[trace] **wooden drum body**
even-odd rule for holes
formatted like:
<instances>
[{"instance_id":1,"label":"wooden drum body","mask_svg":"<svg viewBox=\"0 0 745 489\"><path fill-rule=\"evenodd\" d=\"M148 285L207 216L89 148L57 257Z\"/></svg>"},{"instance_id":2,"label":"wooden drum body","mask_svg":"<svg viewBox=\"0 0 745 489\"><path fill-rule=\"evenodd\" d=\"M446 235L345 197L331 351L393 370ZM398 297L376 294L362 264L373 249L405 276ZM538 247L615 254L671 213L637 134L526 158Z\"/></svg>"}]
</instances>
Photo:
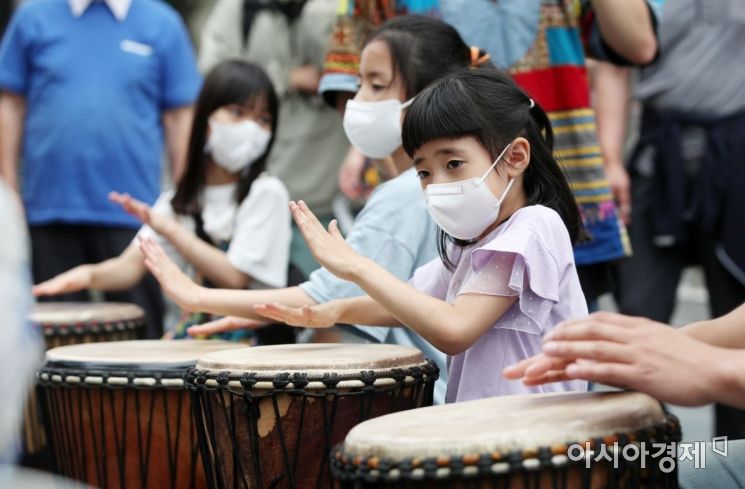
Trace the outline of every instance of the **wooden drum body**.
<instances>
[{"instance_id":1,"label":"wooden drum body","mask_svg":"<svg viewBox=\"0 0 745 489\"><path fill-rule=\"evenodd\" d=\"M45 365L39 372L39 392L48 437L57 471L66 476L104 489L147 488L201 488L206 487L191 410L191 402L183 380L187 370L193 366L199 356L208 352L239 347L233 343L218 341L188 341L141 340L136 341L96 343L55 348L47 352Z\"/></svg>"},{"instance_id":2,"label":"wooden drum body","mask_svg":"<svg viewBox=\"0 0 745 489\"><path fill-rule=\"evenodd\" d=\"M424 359L417 349L392 345L359 345L314 344L267 346L212 354L202 357L187 378L193 393L194 409L208 480L211 488L299 488L330 487L332 483L328 460L331 447L342 440L350 429L363 420L394 412L432 404L434 382L438 375L437 367Z\"/></svg>"},{"instance_id":3,"label":"wooden drum body","mask_svg":"<svg viewBox=\"0 0 745 489\"><path fill-rule=\"evenodd\" d=\"M84 343L133 340L141 338L144 333L145 319L143 310L138 306L132 304L120 303L49 302L36 304L29 318L30 322L38 329L47 350L56 347ZM24 416L22 437L24 450L27 454L35 454L42 451L46 446L46 440L41 422L36 396L32 393L26 403Z\"/></svg>"},{"instance_id":4,"label":"wooden drum body","mask_svg":"<svg viewBox=\"0 0 745 489\"><path fill-rule=\"evenodd\" d=\"M342 489L384 488L502 488L506 489L615 488L677 488L677 458L669 452L680 439L680 428L676 418L665 413L657 401L641 393L627 392L542 394L493 398L434 407L384 416L361 424L350 431L343 444L336 447L332 456L332 471ZM641 457L643 449L651 452Z\"/></svg>"}]
</instances>

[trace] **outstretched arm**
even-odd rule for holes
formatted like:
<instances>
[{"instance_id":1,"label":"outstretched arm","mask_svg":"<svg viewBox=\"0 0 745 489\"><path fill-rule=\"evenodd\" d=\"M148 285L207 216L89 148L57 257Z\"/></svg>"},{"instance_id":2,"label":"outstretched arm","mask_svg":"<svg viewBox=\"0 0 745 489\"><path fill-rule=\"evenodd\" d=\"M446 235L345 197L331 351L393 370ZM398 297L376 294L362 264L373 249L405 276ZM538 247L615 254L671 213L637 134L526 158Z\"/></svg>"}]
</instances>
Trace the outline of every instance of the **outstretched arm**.
<instances>
[{"instance_id":1,"label":"outstretched arm","mask_svg":"<svg viewBox=\"0 0 745 489\"><path fill-rule=\"evenodd\" d=\"M148 225L161 236L169 241L186 260L193 265L199 274L220 287L235 289L246 288L250 277L238 269L229 261L227 253L205 242L173 218L154 212L149 205L134 198L127 194L120 194L112 191L109 196L110 200L120 205L126 212L140 220L143 224Z\"/></svg>"},{"instance_id":2,"label":"outstretched arm","mask_svg":"<svg viewBox=\"0 0 745 489\"><path fill-rule=\"evenodd\" d=\"M159 245L150 239L141 239L140 248L146 259L144 263L160 283L163 291L185 311L192 312L203 311L219 315L234 316L256 319L263 319L253 311L253 305L275 302L297 307L316 302L297 286L283 289L251 290L217 289L203 287L197 284L177 267L168 257Z\"/></svg>"},{"instance_id":3,"label":"outstretched arm","mask_svg":"<svg viewBox=\"0 0 745 489\"><path fill-rule=\"evenodd\" d=\"M518 298L514 296L508 297L471 294L461 295L451 304L420 292L410 285L402 281L371 260L356 253L346 242L333 221L327 231L303 201L290 204L293 216L316 260L328 270L341 278L355 282L372 298L403 324L415 331L446 354L456 354L462 352L475 342L488 328L492 326Z\"/></svg>"},{"instance_id":4,"label":"outstretched arm","mask_svg":"<svg viewBox=\"0 0 745 489\"><path fill-rule=\"evenodd\" d=\"M130 244L121 255L96 264L89 264L78 266L51 279L34 286L32 290L35 297L51 296L89 289L108 291L126 290L135 286L142 278L146 271L143 261L143 256L136 245Z\"/></svg>"},{"instance_id":5,"label":"outstretched arm","mask_svg":"<svg viewBox=\"0 0 745 489\"><path fill-rule=\"evenodd\" d=\"M728 314L719 318L693 323L680 330L692 338L693 338L711 345L726 348L730 348L745 349L745 303Z\"/></svg>"}]
</instances>

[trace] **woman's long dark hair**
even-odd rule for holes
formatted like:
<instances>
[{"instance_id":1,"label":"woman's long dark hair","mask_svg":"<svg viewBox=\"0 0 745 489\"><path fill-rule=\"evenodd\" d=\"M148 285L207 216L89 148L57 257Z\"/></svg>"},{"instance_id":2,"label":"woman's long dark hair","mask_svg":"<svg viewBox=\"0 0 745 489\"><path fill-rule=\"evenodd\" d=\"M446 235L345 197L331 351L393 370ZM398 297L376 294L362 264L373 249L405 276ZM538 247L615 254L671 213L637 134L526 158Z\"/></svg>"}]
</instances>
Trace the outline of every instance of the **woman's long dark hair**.
<instances>
[{"instance_id":1,"label":"woman's long dark hair","mask_svg":"<svg viewBox=\"0 0 745 489\"><path fill-rule=\"evenodd\" d=\"M405 86L407 99L413 97L442 76L467 66L470 62L470 50L456 30L450 25L438 20L421 16L407 15L394 18L386 22L368 39L367 43L378 40L385 42L389 48L393 62L393 74L401 76Z\"/></svg>"},{"instance_id":2,"label":"woman's long dark hair","mask_svg":"<svg viewBox=\"0 0 745 489\"><path fill-rule=\"evenodd\" d=\"M410 157L425 144L435 140L475 137L494 160L507 145L517 137L524 137L531 144L530 161L523 175L523 185L528 205L543 205L557 211L566 226L573 243L578 241L582 235L582 223L578 207L566 176L553 155L553 133L550 121L546 113L537 103L531 108L531 99L512 79L507 73L492 67L483 67L478 69L464 70L446 76L417 96L405 115L402 130L403 147ZM452 269L454 265L448 254L449 245L464 246L473 242L454 239L440 229L438 239L438 251L445 265Z\"/></svg>"},{"instance_id":3,"label":"woman's long dark hair","mask_svg":"<svg viewBox=\"0 0 745 489\"><path fill-rule=\"evenodd\" d=\"M248 171L241 174L237 187L235 198L238 204L247 196L254 180L265 170L267 157L273 145L279 114L279 102L271 81L263 70L257 65L236 60L229 60L216 65L206 77L196 103L194 117L188 147L186 170L177 184L175 194L171 201L171 205L176 213L190 215L201 213L200 195L206 184L206 170L209 157L204 150L206 142L209 117L218 109L230 105L255 105L265 100L269 114L272 116L272 137L265 152L252 165Z\"/></svg>"}]
</instances>

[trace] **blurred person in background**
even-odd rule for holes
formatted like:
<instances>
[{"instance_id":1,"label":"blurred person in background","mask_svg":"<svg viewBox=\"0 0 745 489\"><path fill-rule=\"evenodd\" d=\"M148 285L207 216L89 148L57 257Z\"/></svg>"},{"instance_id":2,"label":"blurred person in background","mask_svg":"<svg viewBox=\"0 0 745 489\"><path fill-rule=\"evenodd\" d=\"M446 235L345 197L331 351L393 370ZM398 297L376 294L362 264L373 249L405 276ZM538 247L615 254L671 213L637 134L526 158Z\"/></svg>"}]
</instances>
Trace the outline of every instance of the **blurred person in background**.
<instances>
[{"instance_id":1,"label":"blurred person in background","mask_svg":"<svg viewBox=\"0 0 745 489\"><path fill-rule=\"evenodd\" d=\"M153 0L37 0L25 2L16 10L0 44L0 177L16 192L20 192L30 230L34 282L40 282L83 263L98 262L120 254L133 240L140 223L106 198L110 190L125 192L151 205L160 193L161 159L165 143L174 179L178 180L183 169L192 114L191 108L201 84L191 44L180 17L166 4ZM162 299L155 283L149 278L131 293L106 294L105 299L137 303L145 307L148 318L147 336L158 337L162 334ZM61 297L66 300L88 300L88 293L83 291ZM21 184L16 176L21 166Z\"/></svg>"},{"instance_id":2,"label":"blurred person in background","mask_svg":"<svg viewBox=\"0 0 745 489\"><path fill-rule=\"evenodd\" d=\"M614 193L628 221L634 256L619 265L619 287L617 296L620 312L669 323L675 306L677 289L684 267L696 264L703 267L711 317L723 316L745 301L745 229L742 218L745 201L745 67L737 62L745 36L745 6L738 0L679 0L665 5L660 28L661 57L654 65L640 69L634 95L643 105L639 141L631 157L628 170L623 166L626 114L630 91L629 71L599 64L595 83L603 144L609 154L607 171ZM745 412L728 406L716 405L716 435L745 439Z\"/></svg>"},{"instance_id":3,"label":"blurred person in background","mask_svg":"<svg viewBox=\"0 0 745 489\"><path fill-rule=\"evenodd\" d=\"M41 340L35 333L27 319L32 303L30 291L30 271L28 253L28 241L21 211L12 192L4 182L0 181L0 228L5 233L0 248L0 311L3 311L3 341L0 341L0 368L4 373L0 378L0 388L3 393L0 405L0 469L5 465L14 463L17 454L23 406L33 381L33 374L41 358Z\"/></svg>"},{"instance_id":4,"label":"blurred person in background","mask_svg":"<svg viewBox=\"0 0 745 489\"><path fill-rule=\"evenodd\" d=\"M293 200L304 200L327 224L332 218L332 200L338 194L337 172L349 146L342 128L342 120L334 110L326 105L317 93L323 60L331 34L338 0L218 0L203 28L199 57L200 67L204 72L220 61L231 58L243 59L262 66L272 79L280 100L280 112L275 143L267 164L267 170L284 182ZM290 261L300 273L291 277L291 283L296 284L318 267L298 231L293 226L293 240Z\"/></svg>"}]
</instances>

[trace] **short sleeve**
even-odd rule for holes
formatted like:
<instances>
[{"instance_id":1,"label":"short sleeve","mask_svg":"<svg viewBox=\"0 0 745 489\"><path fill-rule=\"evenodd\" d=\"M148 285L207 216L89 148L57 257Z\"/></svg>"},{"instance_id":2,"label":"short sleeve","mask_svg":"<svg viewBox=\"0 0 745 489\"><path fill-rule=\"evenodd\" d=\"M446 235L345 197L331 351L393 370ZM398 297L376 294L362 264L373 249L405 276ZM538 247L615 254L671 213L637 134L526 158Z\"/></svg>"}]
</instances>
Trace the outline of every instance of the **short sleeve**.
<instances>
[{"instance_id":1,"label":"short sleeve","mask_svg":"<svg viewBox=\"0 0 745 489\"><path fill-rule=\"evenodd\" d=\"M559 286L561 274L556 261L551 253L546 249L532 230L516 228L496 238L484 246L472 251L472 266L464 278L459 294L482 294L500 296L518 296L517 304L507 311L500 321L500 325L530 333L542 333L544 328L549 322L551 311L560 298Z\"/></svg>"},{"instance_id":2,"label":"short sleeve","mask_svg":"<svg viewBox=\"0 0 745 489\"><path fill-rule=\"evenodd\" d=\"M286 188L279 179L268 175L255 180L248 195L241 204L237 212L235 230L227 254L231 264L260 283L272 287L285 287L287 283L291 234L291 217L288 205L289 195Z\"/></svg>"},{"instance_id":3,"label":"short sleeve","mask_svg":"<svg viewBox=\"0 0 745 489\"><path fill-rule=\"evenodd\" d=\"M168 190L161 193L151 208L151 212L155 213L159 215L171 218L176 218L171 203L174 193L172 190ZM137 235L138 238L145 237L153 239L162 246L166 243L171 244L164 238L163 238L154 230L148 225L143 225Z\"/></svg>"},{"instance_id":4,"label":"short sleeve","mask_svg":"<svg viewBox=\"0 0 745 489\"><path fill-rule=\"evenodd\" d=\"M33 38L31 30L31 13L28 8L20 7L10 22L0 44L0 88L26 96L29 87L30 67L29 55Z\"/></svg>"},{"instance_id":5,"label":"short sleeve","mask_svg":"<svg viewBox=\"0 0 745 489\"><path fill-rule=\"evenodd\" d=\"M582 5L580 22L581 30L581 35L587 56L601 61L605 61L620 66L630 66L634 64L619 54L610 46L605 42L600 31L596 15L589 0L583 0ZM666 0L645 0L650 13L653 26L657 35L658 27L662 8Z\"/></svg>"},{"instance_id":6,"label":"short sleeve","mask_svg":"<svg viewBox=\"0 0 745 489\"><path fill-rule=\"evenodd\" d=\"M197 68L195 56L191 42L183 22L177 16L169 24L164 23L163 36L163 43L161 57L161 110L167 110L193 104L196 99L201 86L201 77Z\"/></svg>"},{"instance_id":7,"label":"short sleeve","mask_svg":"<svg viewBox=\"0 0 745 489\"><path fill-rule=\"evenodd\" d=\"M409 284L420 292L444 301L446 298L449 284L452 274L445 266L441 259L438 257L416 269L413 276L408 282Z\"/></svg>"}]
</instances>

